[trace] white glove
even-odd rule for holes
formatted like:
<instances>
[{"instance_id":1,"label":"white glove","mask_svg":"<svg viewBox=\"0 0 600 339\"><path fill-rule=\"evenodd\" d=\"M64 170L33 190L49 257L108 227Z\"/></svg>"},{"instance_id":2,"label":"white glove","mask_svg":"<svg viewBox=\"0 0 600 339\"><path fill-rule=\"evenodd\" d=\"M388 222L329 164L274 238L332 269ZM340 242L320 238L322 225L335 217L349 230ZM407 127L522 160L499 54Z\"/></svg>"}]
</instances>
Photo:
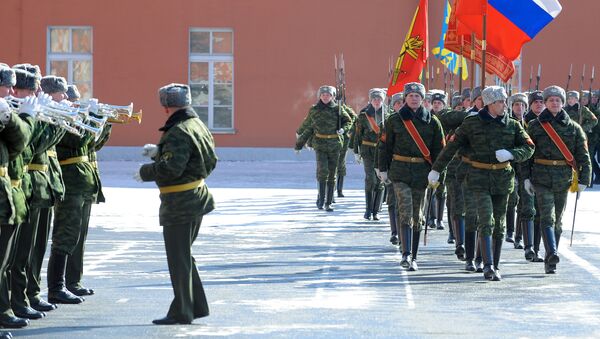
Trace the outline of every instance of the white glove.
<instances>
[{"instance_id":1,"label":"white glove","mask_svg":"<svg viewBox=\"0 0 600 339\"><path fill-rule=\"evenodd\" d=\"M158 147L154 144L146 144L143 146L142 155L143 156L151 158L152 158L156 155L158 151Z\"/></svg>"},{"instance_id":2,"label":"white glove","mask_svg":"<svg viewBox=\"0 0 600 339\"><path fill-rule=\"evenodd\" d=\"M532 196L535 194L535 190L530 180L531 179L525 179L524 182L524 188L527 193Z\"/></svg>"},{"instance_id":3,"label":"white glove","mask_svg":"<svg viewBox=\"0 0 600 339\"><path fill-rule=\"evenodd\" d=\"M298 155L300 154L301 150L294 149L295 154Z\"/></svg>"},{"instance_id":4,"label":"white glove","mask_svg":"<svg viewBox=\"0 0 600 339\"><path fill-rule=\"evenodd\" d=\"M10 121L11 115L12 110L8 104L4 99L0 98L0 121L4 124L8 123Z\"/></svg>"},{"instance_id":5,"label":"white glove","mask_svg":"<svg viewBox=\"0 0 600 339\"><path fill-rule=\"evenodd\" d=\"M383 172L379 172L379 175L378 175L381 181L385 183L389 183L388 174L387 176L387 171Z\"/></svg>"},{"instance_id":6,"label":"white glove","mask_svg":"<svg viewBox=\"0 0 600 339\"><path fill-rule=\"evenodd\" d=\"M43 106L47 106L53 101L51 96L43 92L39 92L37 96L38 100L38 105Z\"/></svg>"},{"instance_id":7,"label":"white glove","mask_svg":"<svg viewBox=\"0 0 600 339\"><path fill-rule=\"evenodd\" d=\"M306 148L308 151L313 151L313 148L307 145Z\"/></svg>"},{"instance_id":8,"label":"white glove","mask_svg":"<svg viewBox=\"0 0 600 339\"><path fill-rule=\"evenodd\" d=\"M587 187L586 185L578 184L578 192L583 192Z\"/></svg>"},{"instance_id":9,"label":"white glove","mask_svg":"<svg viewBox=\"0 0 600 339\"><path fill-rule=\"evenodd\" d=\"M344 133L344 129L340 128L337 132L338 135L343 135Z\"/></svg>"},{"instance_id":10,"label":"white glove","mask_svg":"<svg viewBox=\"0 0 600 339\"><path fill-rule=\"evenodd\" d=\"M430 186L432 187L436 187L439 185L439 181L440 173L434 170L431 170L428 175L428 181Z\"/></svg>"},{"instance_id":11,"label":"white glove","mask_svg":"<svg viewBox=\"0 0 600 339\"><path fill-rule=\"evenodd\" d=\"M296 140L298 140L300 136L297 132L295 135L296 136Z\"/></svg>"},{"instance_id":12,"label":"white glove","mask_svg":"<svg viewBox=\"0 0 600 339\"><path fill-rule=\"evenodd\" d=\"M499 162L504 162L515 159L514 158L514 157L512 154L512 153L505 149L499 149L501 150L496 150L495 155L496 153L496 157Z\"/></svg>"},{"instance_id":13,"label":"white glove","mask_svg":"<svg viewBox=\"0 0 600 339\"><path fill-rule=\"evenodd\" d=\"M362 162L362 156L361 158L360 154L356 154L356 152L354 155L356 163L361 164Z\"/></svg>"},{"instance_id":14,"label":"white glove","mask_svg":"<svg viewBox=\"0 0 600 339\"><path fill-rule=\"evenodd\" d=\"M139 170L135 172L133 176L133 179L137 181L138 182L142 183L144 182L142 178L141 177L140 170L138 169ZM140 168L141 170L141 167Z\"/></svg>"},{"instance_id":15,"label":"white glove","mask_svg":"<svg viewBox=\"0 0 600 339\"><path fill-rule=\"evenodd\" d=\"M37 113L38 105L38 101L36 97L34 96L29 96L24 99L19 108L19 114L23 113L28 115L32 117L35 117Z\"/></svg>"},{"instance_id":16,"label":"white glove","mask_svg":"<svg viewBox=\"0 0 600 339\"><path fill-rule=\"evenodd\" d=\"M99 107L98 106L98 99L94 98L90 98L88 102L89 108L88 106L88 111L97 115Z\"/></svg>"}]
</instances>

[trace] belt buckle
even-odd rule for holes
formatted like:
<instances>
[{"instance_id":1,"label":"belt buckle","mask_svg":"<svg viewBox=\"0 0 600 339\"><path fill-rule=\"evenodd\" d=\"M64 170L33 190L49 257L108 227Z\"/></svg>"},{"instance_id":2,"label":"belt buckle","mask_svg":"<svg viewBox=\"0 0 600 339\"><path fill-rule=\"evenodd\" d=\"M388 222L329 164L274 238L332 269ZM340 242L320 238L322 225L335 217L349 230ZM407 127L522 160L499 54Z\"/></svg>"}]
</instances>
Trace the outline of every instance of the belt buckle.
<instances>
[{"instance_id":1,"label":"belt buckle","mask_svg":"<svg viewBox=\"0 0 600 339\"><path fill-rule=\"evenodd\" d=\"M497 164L492 164L491 168L494 170L495 170L497 166L495 165Z\"/></svg>"},{"instance_id":2,"label":"belt buckle","mask_svg":"<svg viewBox=\"0 0 600 339\"><path fill-rule=\"evenodd\" d=\"M416 158L415 157L411 157L410 160L410 161L414 163L415 161L416 163Z\"/></svg>"},{"instance_id":3,"label":"belt buckle","mask_svg":"<svg viewBox=\"0 0 600 339\"><path fill-rule=\"evenodd\" d=\"M553 159L552 164L556 166L557 165L557 161L555 159L554 161Z\"/></svg>"}]
</instances>

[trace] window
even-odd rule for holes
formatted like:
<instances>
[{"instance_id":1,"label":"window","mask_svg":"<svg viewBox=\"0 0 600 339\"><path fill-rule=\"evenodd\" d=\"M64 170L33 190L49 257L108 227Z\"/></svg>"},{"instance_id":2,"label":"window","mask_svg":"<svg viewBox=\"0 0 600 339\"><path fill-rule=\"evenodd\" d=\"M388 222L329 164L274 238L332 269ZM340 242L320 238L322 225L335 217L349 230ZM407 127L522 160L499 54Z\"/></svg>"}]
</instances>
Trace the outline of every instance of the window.
<instances>
[{"instance_id":1,"label":"window","mask_svg":"<svg viewBox=\"0 0 600 339\"><path fill-rule=\"evenodd\" d=\"M83 99L88 99L92 97L92 27L48 27L47 46L47 66L48 74L65 77L68 83L77 85Z\"/></svg>"},{"instance_id":2,"label":"window","mask_svg":"<svg viewBox=\"0 0 600 339\"><path fill-rule=\"evenodd\" d=\"M190 48L189 81L192 97L192 105L200 117L211 131L229 133L234 132L233 119L233 31L228 29L195 29L190 29Z\"/></svg>"}]
</instances>

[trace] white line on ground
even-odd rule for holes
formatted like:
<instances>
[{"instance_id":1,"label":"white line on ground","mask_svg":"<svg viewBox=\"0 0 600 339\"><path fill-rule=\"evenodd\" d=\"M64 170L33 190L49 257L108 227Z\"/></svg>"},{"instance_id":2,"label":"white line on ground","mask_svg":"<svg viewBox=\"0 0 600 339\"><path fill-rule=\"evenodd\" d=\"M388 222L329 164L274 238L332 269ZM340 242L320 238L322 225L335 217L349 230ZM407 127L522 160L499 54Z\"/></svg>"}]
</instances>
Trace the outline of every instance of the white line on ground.
<instances>
[{"instance_id":1,"label":"white line on ground","mask_svg":"<svg viewBox=\"0 0 600 339\"><path fill-rule=\"evenodd\" d=\"M577 255L575 252L571 251L568 247L564 247L559 250L560 254L568 259L594 276L598 280L600 280L600 269L599 269L586 260Z\"/></svg>"},{"instance_id":2,"label":"white line on ground","mask_svg":"<svg viewBox=\"0 0 600 339\"><path fill-rule=\"evenodd\" d=\"M402 284L404 284L407 303L407 307L410 309L415 309L415 305L414 298L410 284L407 272L405 269L400 268L400 270L402 278ZM398 248L396 254L397 262L400 262L402 258L401 254L399 249Z\"/></svg>"}]
</instances>

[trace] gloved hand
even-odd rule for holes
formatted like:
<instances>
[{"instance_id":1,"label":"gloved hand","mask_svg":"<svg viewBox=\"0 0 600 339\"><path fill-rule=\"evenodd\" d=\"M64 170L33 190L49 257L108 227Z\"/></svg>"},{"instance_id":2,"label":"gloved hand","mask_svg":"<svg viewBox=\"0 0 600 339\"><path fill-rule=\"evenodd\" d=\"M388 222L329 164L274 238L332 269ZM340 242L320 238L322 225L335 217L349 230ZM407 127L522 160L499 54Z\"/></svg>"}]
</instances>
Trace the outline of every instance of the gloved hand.
<instances>
[{"instance_id":1,"label":"gloved hand","mask_svg":"<svg viewBox=\"0 0 600 339\"><path fill-rule=\"evenodd\" d=\"M586 185L578 184L578 192L583 192L587 187Z\"/></svg>"},{"instance_id":2,"label":"gloved hand","mask_svg":"<svg viewBox=\"0 0 600 339\"><path fill-rule=\"evenodd\" d=\"M387 171L383 172L379 172L379 177L381 181L387 184L389 184L390 181L389 180L387 175Z\"/></svg>"},{"instance_id":3,"label":"gloved hand","mask_svg":"<svg viewBox=\"0 0 600 339\"><path fill-rule=\"evenodd\" d=\"M12 112L12 110L8 103L7 103L5 99L1 98L0 99L0 121L4 124L8 123L10 120Z\"/></svg>"},{"instance_id":4,"label":"gloved hand","mask_svg":"<svg viewBox=\"0 0 600 339\"><path fill-rule=\"evenodd\" d=\"M98 106L98 99L94 98L90 98L88 102L89 108L88 106L88 111L97 115L99 107Z\"/></svg>"},{"instance_id":5,"label":"gloved hand","mask_svg":"<svg viewBox=\"0 0 600 339\"><path fill-rule=\"evenodd\" d=\"M514 157L512 154L512 153L505 149L499 149L501 150L496 150L495 155L496 153L496 157L499 162L504 162L515 159L514 158Z\"/></svg>"},{"instance_id":6,"label":"gloved hand","mask_svg":"<svg viewBox=\"0 0 600 339\"><path fill-rule=\"evenodd\" d=\"M158 147L156 145L152 144L146 144L143 146L142 155L143 156L151 158L152 158L156 155L158 151Z\"/></svg>"},{"instance_id":7,"label":"gloved hand","mask_svg":"<svg viewBox=\"0 0 600 339\"><path fill-rule=\"evenodd\" d=\"M524 188L525 190L528 194L533 196L535 194L535 190L530 180L531 179L525 179L524 182Z\"/></svg>"},{"instance_id":8,"label":"gloved hand","mask_svg":"<svg viewBox=\"0 0 600 339\"><path fill-rule=\"evenodd\" d=\"M438 186L439 185L439 181L440 173L434 170L431 170L428 175L428 180L429 186L433 187L434 188Z\"/></svg>"},{"instance_id":9,"label":"gloved hand","mask_svg":"<svg viewBox=\"0 0 600 339\"><path fill-rule=\"evenodd\" d=\"M362 156L361 158L360 154L356 154L356 152L354 155L356 163L361 164L362 162Z\"/></svg>"},{"instance_id":10,"label":"gloved hand","mask_svg":"<svg viewBox=\"0 0 600 339\"><path fill-rule=\"evenodd\" d=\"M338 135L343 135L344 133L344 129L340 128L337 132Z\"/></svg>"},{"instance_id":11,"label":"gloved hand","mask_svg":"<svg viewBox=\"0 0 600 339\"><path fill-rule=\"evenodd\" d=\"M19 114L26 114L32 117L34 117L37 115L37 111L39 107L38 104L38 99L34 96L29 96L24 99L19 108Z\"/></svg>"},{"instance_id":12,"label":"gloved hand","mask_svg":"<svg viewBox=\"0 0 600 339\"><path fill-rule=\"evenodd\" d=\"M142 178L141 179L141 175L140 172L141 166L139 170L134 173L133 178L135 180L138 182L142 183L144 182Z\"/></svg>"},{"instance_id":13,"label":"gloved hand","mask_svg":"<svg viewBox=\"0 0 600 339\"><path fill-rule=\"evenodd\" d=\"M300 136L297 132L295 135L296 136L296 140L298 140Z\"/></svg>"},{"instance_id":14,"label":"gloved hand","mask_svg":"<svg viewBox=\"0 0 600 339\"><path fill-rule=\"evenodd\" d=\"M43 92L39 92L37 95L38 101L38 105L43 106L47 106L53 101L51 96Z\"/></svg>"}]
</instances>

